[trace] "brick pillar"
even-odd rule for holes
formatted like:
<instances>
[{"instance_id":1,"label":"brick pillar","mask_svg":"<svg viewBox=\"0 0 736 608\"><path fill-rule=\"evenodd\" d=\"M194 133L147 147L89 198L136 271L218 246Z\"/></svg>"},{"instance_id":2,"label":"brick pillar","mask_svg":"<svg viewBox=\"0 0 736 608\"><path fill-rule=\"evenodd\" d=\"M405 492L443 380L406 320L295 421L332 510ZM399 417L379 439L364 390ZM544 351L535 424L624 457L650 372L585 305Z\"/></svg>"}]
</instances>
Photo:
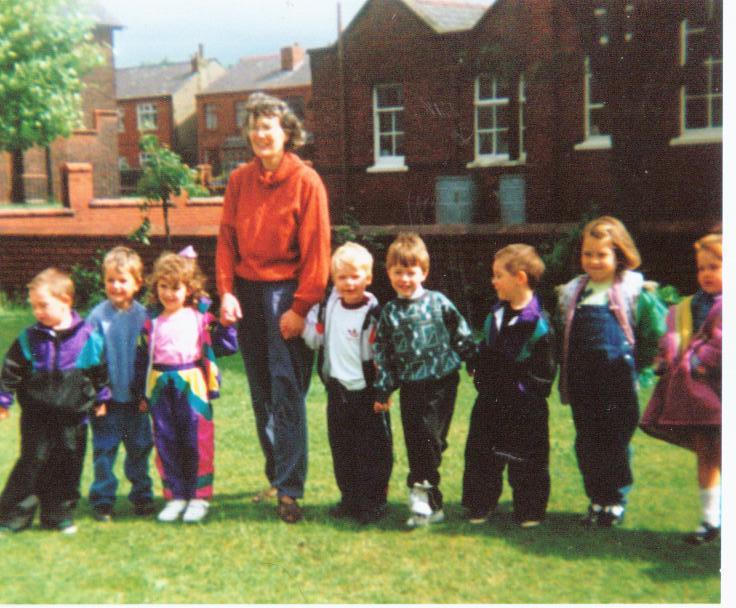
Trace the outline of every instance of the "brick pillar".
<instances>
[{"instance_id":1,"label":"brick pillar","mask_svg":"<svg viewBox=\"0 0 736 608\"><path fill-rule=\"evenodd\" d=\"M67 162L62 165L62 190L63 202L66 207L76 211L88 208L90 202L93 198L93 178L92 165L89 163L83 163Z\"/></svg>"}]
</instances>

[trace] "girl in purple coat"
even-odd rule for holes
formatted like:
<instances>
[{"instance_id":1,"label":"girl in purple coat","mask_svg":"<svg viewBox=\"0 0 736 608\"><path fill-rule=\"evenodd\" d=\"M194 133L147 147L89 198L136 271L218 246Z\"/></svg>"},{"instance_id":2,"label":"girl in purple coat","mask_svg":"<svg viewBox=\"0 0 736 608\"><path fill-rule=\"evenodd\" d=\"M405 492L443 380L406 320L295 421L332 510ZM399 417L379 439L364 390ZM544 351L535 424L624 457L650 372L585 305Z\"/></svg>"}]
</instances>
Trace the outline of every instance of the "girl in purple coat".
<instances>
[{"instance_id":1,"label":"girl in purple coat","mask_svg":"<svg viewBox=\"0 0 736 608\"><path fill-rule=\"evenodd\" d=\"M667 331L660 343L660 366L663 376L656 388L640 423L641 428L650 435L696 452L702 511L702 523L696 531L685 538L689 543L698 544L715 540L720 531L721 412L722 274L722 234L710 234L695 242L698 281L700 288L696 294L686 298L670 309L667 320Z\"/></svg>"}]
</instances>

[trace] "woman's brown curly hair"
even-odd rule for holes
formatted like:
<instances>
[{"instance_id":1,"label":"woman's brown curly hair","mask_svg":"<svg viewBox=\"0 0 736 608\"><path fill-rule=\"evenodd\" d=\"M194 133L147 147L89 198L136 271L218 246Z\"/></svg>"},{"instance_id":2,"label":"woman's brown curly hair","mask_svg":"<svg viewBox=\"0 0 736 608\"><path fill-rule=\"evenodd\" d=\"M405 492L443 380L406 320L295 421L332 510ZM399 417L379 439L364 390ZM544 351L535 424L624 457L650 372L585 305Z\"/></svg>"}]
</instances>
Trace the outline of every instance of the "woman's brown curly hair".
<instances>
[{"instance_id":1,"label":"woman's brown curly hair","mask_svg":"<svg viewBox=\"0 0 736 608\"><path fill-rule=\"evenodd\" d=\"M157 283L163 279L174 285L184 284L188 291L185 306L196 306L202 297L209 297L204 288L207 279L199 267L196 258L188 258L172 252L163 252L155 262L151 275L147 278L148 292L148 301L152 304L161 304L157 291Z\"/></svg>"}]
</instances>

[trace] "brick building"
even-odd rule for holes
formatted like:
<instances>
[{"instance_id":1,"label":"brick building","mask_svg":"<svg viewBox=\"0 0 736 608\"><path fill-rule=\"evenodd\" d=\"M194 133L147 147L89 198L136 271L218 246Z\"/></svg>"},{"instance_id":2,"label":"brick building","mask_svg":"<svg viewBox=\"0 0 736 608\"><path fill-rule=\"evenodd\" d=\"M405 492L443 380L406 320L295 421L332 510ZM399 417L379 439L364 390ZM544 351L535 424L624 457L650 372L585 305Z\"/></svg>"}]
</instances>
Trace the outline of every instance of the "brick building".
<instances>
[{"instance_id":1,"label":"brick building","mask_svg":"<svg viewBox=\"0 0 736 608\"><path fill-rule=\"evenodd\" d=\"M118 144L121 167L138 168L142 164L138 145L140 136L149 133L157 136L160 142L168 146L182 157L183 161L191 165L196 164L197 148L197 125L195 96L226 71L217 60L205 58L201 45L189 61L154 65L146 65L116 70L117 104L119 115L119 126Z\"/></svg>"},{"instance_id":2,"label":"brick building","mask_svg":"<svg viewBox=\"0 0 736 608\"><path fill-rule=\"evenodd\" d=\"M94 166L94 186L98 196L116 196L119 191L119 177L117 155L117 128L113 47L114 31L121 28L121 24L100 5L92 2L90 11L95 23L93 34L103 53L104 62L83 78L84 87L82 95L83 126L73 131L70 137L54 141L48 149L33 148L24 153L24 180L27 200L61 199L61 167L67 162L88 162ZM9 154L0 153L0 203L9 202L11 161Z\"/></svg>"},{"instance_id":3,"label":"brick building","mask_svg":"<svg viewBox=\"0 0 736 608\"><path fill-rule=\"evenodd\" d=\"M327 183L336 223L350 209L362 224L541 222L573 221L593 205L609 210L614 199L612 137L606 126L607 109L599 95L601 81L610 74L592 74L586 27L579 19L585 7L603 29L617 26L608 11L617 6L626 12L621 35L639 81L647 84L640 97L630 97L632 119L642 126L637 161L644 168L641 213L646 218L719 217L721 208L722 96L721 3L717 0L632 0L628 2L540 0L368 0L332 47L310 50L314 105L315 166ZM608 33L601 33L597 44L608 45Z\"/></svg>"},{"instance_id":4,"label":"brick building","mask_svg":"<svg viewBox=\"0 0 736 608\"><path fill-rule=\"evenodd\" d=\"M199 162L211 165L213 174L218 176L222 171L227 172L248 158L246 142L242 135L245 113L245 104L249 95L257 91L262 91L280 98L287 102L295 113L303 120L308 131L312 131L312 119L309 110L311 95L311 74L309 57L299 45L295 44L281 49L280 54L244 57L224 75L197 96ZM310 156L309 145L299 153Z\"/></svg>"}]
</instances>

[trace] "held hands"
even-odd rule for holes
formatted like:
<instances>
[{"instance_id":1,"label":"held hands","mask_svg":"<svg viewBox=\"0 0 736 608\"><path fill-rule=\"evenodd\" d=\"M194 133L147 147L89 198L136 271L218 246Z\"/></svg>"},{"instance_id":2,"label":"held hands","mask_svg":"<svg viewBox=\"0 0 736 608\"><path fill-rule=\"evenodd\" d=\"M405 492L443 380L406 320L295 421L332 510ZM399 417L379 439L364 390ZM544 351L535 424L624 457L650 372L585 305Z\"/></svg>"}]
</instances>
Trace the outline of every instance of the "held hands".
<instances>
[{"instance_id":1,"label":"held hands","mask_svg":"<svg viewBox=\"0 0 736 608\"><path fill-rule=\"evenodd\" d=\"M220 310L220 322L224 327L228 327L242 318L242 311L238 299L231 293L224 293L221 299Z\"/></svg>"},{"instance_id":2,"label":"held hands","mask_svg":"<svg viewBox=\"0 0 736 608\"><path fill-rule=\"evenodd\" d=\"M107 404L103 402L94 407L94 411L95 417L102 417L106 416L107 412Z\"/></svg>"},{"instance_id":3,"label":"held hands","mask_svg":"<svg viewBox=\"0 0 736 608\"><path fill-rule=\"evenodd\" d=\"M148 412L148 403L145 399L141 399L141 400L138 407L140 413L144 413Z\"/></svg>"},{"instance_id":4,"label":"held hands","mask_svg":"<svg viewBox=\"0 0 736 608\"><path fill-rule=\"evenodd\" d=\"M305 319L292 310L288 310L280 318L279 326L282 337L287 340L301 336L303 330L305 325Z\"/></svg>"},{"instance_id":5,"label":"held hands","mask_svg":"<svg viewBox=\"0 0 736 608\"><path fill-rule=\"evenodd\" d=\"M388 412L391 406L391 401L390 399L383 403L375 400L373 408L375 413Z\"/></svg>"}]
</instances>

